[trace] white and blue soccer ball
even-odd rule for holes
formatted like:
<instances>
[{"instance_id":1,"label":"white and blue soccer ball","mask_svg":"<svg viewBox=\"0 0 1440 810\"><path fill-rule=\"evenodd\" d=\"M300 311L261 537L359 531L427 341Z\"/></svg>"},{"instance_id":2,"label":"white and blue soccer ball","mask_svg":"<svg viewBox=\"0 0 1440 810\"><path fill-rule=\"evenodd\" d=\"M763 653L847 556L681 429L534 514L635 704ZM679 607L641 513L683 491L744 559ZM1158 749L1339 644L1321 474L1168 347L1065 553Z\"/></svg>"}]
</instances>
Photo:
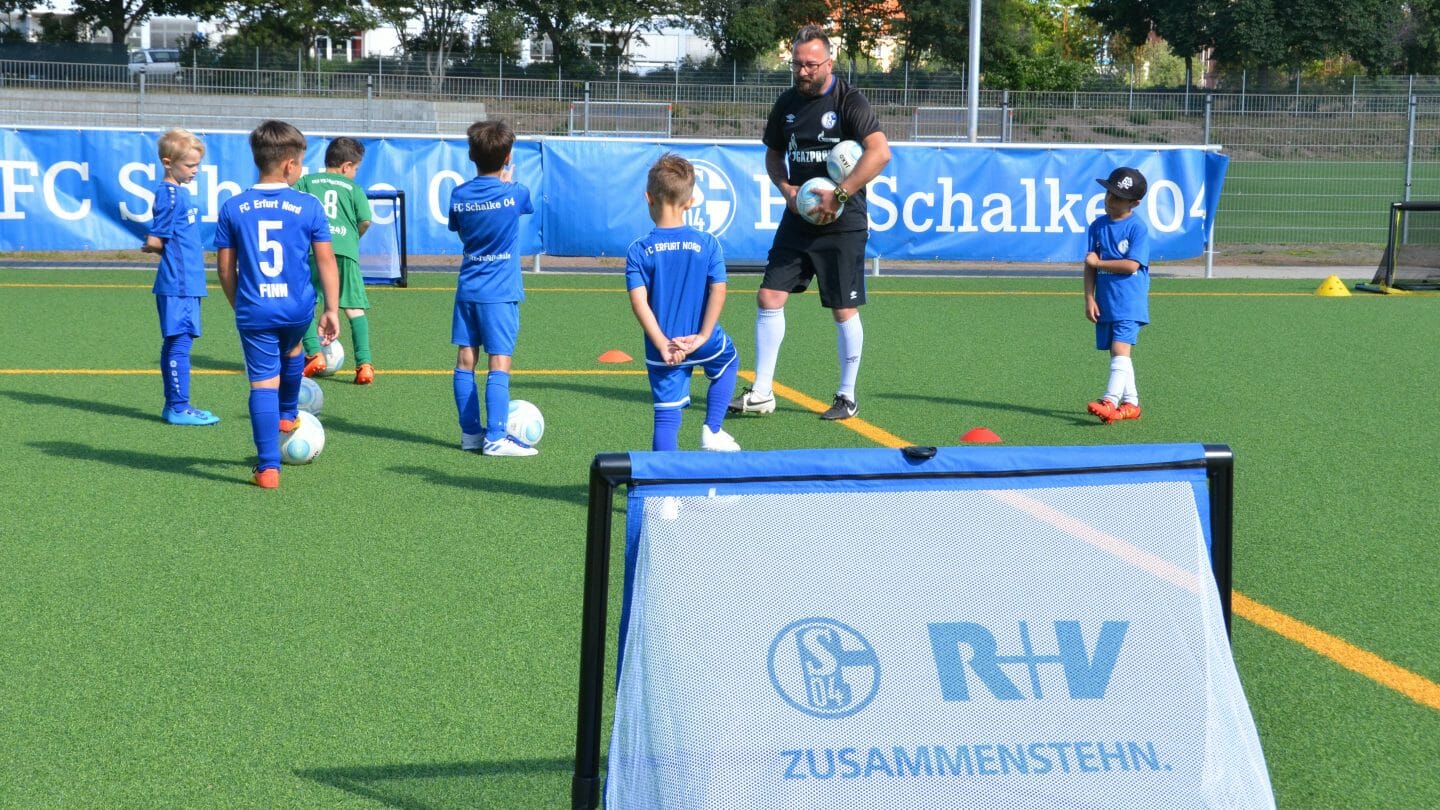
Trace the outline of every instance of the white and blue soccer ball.
<instances>
[{"instance_id":1,"label":"white and blue soccer ball","mask_svg":"<svg viewBox=\"0 0 1440 810\"><path fill-rule=\"evenodd\" d=\"M321 347L320 351L326 362L326 367L323 371L318 372L319 376L332 376L343 367L346 356L345 349L337 337Z\"/></svg>"},{"instance_id":2,"label":"white and blue soccer ball","mask_svg":"<svg viewBox=\"0 0 1440 810\"><path fill-rule=\"evenodd\" d=\"M323 407L324 400L323 389L313 379L302 377L299 391L298 406L301 410L313 414L319 414Z\"/></svg>"},{"instance_id":3,"label":"white and blue soccer ball","mask_svg":"<svg viewBox=\"0 0 1440 810\"><path fill-rule=\"evenodd\" d=\"M829 179L824 177L817 177L806 181L800 188L796 197L796 209L802 217L813 224L819 224L814 218L815 212L820 203L818 189L826 189L833 193L837 185ZM842 203L837 209L836 216L843 212L844 206Z\"/></svg>"},{"instance_id":4,"label":"white and blue soccer ball","mask_svg":"<svg viewBox=\"0 0 1440 810\"><path fill-rule=\"evenodd\" d=\"M509 410L506 428L508 434L530 446L537 445L544 433L545 427L545 420L539 409L531 402L519 399L510 401Z\"/></svg>"},{"instance_id":5,"label":"white and blue soccer ball","mask_svg":"<svg viewBox=\"0 0 1440 810\"><path fill-rule=\"evenodd\" d=\"M831 150L827 159L827 172L830 178L837 184L842 182L853 172L863 153L863 148L858 142L851 140L846 140L838 143Z\"/></svg>"},{"instance_id":6,"label":"white and blue soccer ball","mask_svg":"<svg viewBox=\"0 0 1440 810\"><path fill-rule=\"evenodd\" d=\"M320 454L325 444L325 432L318 418L312 413L302 410L297 413L297 425L295 430L285 436L282 440L280 449L282 462L294 465L307 464Z\"/></svg>"}]
</instances>

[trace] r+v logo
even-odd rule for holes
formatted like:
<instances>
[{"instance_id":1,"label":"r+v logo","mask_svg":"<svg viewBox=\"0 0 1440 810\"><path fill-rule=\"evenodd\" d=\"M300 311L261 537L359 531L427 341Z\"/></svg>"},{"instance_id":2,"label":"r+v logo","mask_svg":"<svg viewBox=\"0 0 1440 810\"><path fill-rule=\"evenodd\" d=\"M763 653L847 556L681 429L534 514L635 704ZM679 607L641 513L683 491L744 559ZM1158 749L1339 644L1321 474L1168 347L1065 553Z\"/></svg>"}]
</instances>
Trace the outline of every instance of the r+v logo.
<instances>
[{"instance_id":1,"label":"r+v logo","mask_svg":"<svg viewBox=\"0 0 1440 810\"><path fill-rule=\"evenodd\" d=\"M929 625L930 642L943 698L947 701L969 701L970 693L966 672L967 667L995 698L1001 700L1023 700L1027 697L1001 666L1022 664L1027 670L1031 699L1045 699L1039 672L1040 665L1060 665L1071 699L1104 699L1129 625L1128 621L1104 621L1092 652L1087 649L1079 621L1054 621L1056 654L1037 652L1031 640L1029 625L1024 620L1018 623L1021 652L1002 656L995 636L987 627L971 622L933 623ZM965 647L971 652L967 661L961 652Z\"/></svg>"}]
</instances>

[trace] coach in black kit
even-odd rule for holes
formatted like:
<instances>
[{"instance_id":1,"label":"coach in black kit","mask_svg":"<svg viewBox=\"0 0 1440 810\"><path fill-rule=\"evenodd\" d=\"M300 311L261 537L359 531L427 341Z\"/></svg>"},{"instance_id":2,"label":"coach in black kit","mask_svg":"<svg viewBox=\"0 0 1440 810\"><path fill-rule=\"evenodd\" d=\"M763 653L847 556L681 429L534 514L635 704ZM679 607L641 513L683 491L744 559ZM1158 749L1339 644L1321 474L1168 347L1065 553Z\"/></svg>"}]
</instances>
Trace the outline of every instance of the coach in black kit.
<instances>
[{"instance_id":1,"label":"coach in black kit","mask_svg":"<svg viewBox=\"0 0 1440 810\"><path fill-rule=\"evenodd\" d=\"M865 187L890 161L889 143L867 98L832 73L833 56L829 40L822 28L809 24L796 33L792 50L793 87L780 95L769 116L763 138L768 176L786 199L786 208L774 239L759 292L755 331L756 359L754 384L729 404L732 413L764 414L774 412L773 378L785 328L784 306L791 292L804 292L812 279L818 279L821 304L832 311L836 326L841 380L832 405L821 418L846 419L857 414L855 388L864 340L858 308L865 303L864 264L868 225ZM844 139L859 142L865 150L854 171L831 192L823 189L813 225L795 210L798 187L811 178L827 176L826 161L831 149Z\"/></svg>"}]
</instances>

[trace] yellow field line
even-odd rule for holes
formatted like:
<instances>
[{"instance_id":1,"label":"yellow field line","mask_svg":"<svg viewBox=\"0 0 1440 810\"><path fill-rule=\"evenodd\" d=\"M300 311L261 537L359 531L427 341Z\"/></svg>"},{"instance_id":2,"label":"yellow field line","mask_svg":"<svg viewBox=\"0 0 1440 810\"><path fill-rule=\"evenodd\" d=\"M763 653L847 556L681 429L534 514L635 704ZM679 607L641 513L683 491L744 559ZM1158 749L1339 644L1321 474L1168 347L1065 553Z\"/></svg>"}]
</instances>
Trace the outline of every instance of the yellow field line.
<instances>
[{"instance_id":1,"label":"yellow field line","mask_svg":"<svg viewBox=\"0 0 1440 810\"><path fill-rule=\"evenodd\" d=\"M1440 685L1418 674L1390 662L1353 644L1250 598L1237 590L1232 590L1232 608L1235 614L1333 661L1341 666L1400 694L1425 707L1440 711ZM913 443L856 417L838 422L880 446L894 448L909 446ZM92 375L159 375L159 370L130 369L104 370L70 369L0 369L0 374L12 375L35 374ZM642 369L558 369L554 370L515 370L511 374L543 376L589 375L594 376L638 376L647 373ZM774 394L817 414L822 413L829 407L823 402L782 384L773 383ZM451 370L385 370L385 376L438 376L451 374ZM195 375L240 375L240 370L191 370ZM753 372L741 372L740 377L753 382Z\"/></svg>"},{"instance_id":2,"label":"yellow field line","mask_svg":"<svg viewBox=\"0 0 1440 810\"><path fill-rule=\"evenodd\" d=\"M1232 591L1232 608L1235 613L1262 627L1298 643L1352 671L1395 691L1426 707L1440 711L1440 685L1348 642L1249 598L1237 591Z\"/></svg>"}]
</instances>

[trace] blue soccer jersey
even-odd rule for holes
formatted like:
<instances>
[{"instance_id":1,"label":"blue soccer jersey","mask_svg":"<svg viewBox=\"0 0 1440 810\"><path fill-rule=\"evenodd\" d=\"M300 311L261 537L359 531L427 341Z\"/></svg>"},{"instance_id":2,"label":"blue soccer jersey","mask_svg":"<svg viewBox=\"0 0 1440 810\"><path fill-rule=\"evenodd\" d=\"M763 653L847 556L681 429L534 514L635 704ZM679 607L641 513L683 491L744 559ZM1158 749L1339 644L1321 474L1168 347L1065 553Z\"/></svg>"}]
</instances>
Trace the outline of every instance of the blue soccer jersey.
<instances>
[{"instance_id":1,"label":"blue soccer jersey","mask_svg":"<svg viewBox=\"0 0 1440 810\"><path fill-rule=\"evenodd\" d=\"M317 198L280 183L258 184L227 200L220 212L215 237L216 249L234 248L237 261L236 322L239 329L267 329L308 323L314 316L316 293L311 281L309 258L312 242L331 242L328 221Z\"/></svg>"},{"instance_id":2,"label":"blue soccer jersey","mask_svg":"<svg viewBox=\"0 0 1440 810\"><path fill-rule=\"evenodd\" d=\"M194 205L189 191L182 186L169 182L160 182L154 190L153 214L149 234L165 241L152 291L156 295L187 297L203 297L207 295L204 254L198 227L198 207Z\"/></svg>"},{"instance_id":3,"label":"blue soccer jersey","mask_svg":"<svg viewBox=\"0 0 1440 810\"><path fill-rule=\"evenodd\" d=\"M671 228L658 228L630 245L627 255L626 276L627 290L644 286L648 293L648 302L662 332L669 338L696 334L701 328L711 284L727 282L723 253L717 240L711 235L688 226ZM658 349L646 340L647 360L663 362Z\"/></svg>"},{"instance_id":4,"label":"blue soccer jersey","mask_svg":"<svg viewBox=\"0 0 1440 810\"><path fill-rule=\"evenodd\" d=\"M534 213L528 188L518 183L501 181L494 176L479 176L453 189L450 202L448 228L459 235L464 249L456 295L456 302L481 303L503 303L524 301L519 244L519 217Z\"/></svg>"},{"instance_id":5,"label":"blue soccer jersey","mask_svg":"<svg viewBox=\"0 0 1440 810\"><path fill-rule=\"evenodd\" d=\"M1094 251L1101 260L1128 259L1139 263L1139 269L1134 274L1096 273L1095 297L1102 321L1118 321L1127 320L1149 324L1148 304L1149 276L1149 228L1137 213L1133 213L1117 222L1104 213L1090 224L1087 234L1087 251Z\"/></svg>"}]
</instances>

